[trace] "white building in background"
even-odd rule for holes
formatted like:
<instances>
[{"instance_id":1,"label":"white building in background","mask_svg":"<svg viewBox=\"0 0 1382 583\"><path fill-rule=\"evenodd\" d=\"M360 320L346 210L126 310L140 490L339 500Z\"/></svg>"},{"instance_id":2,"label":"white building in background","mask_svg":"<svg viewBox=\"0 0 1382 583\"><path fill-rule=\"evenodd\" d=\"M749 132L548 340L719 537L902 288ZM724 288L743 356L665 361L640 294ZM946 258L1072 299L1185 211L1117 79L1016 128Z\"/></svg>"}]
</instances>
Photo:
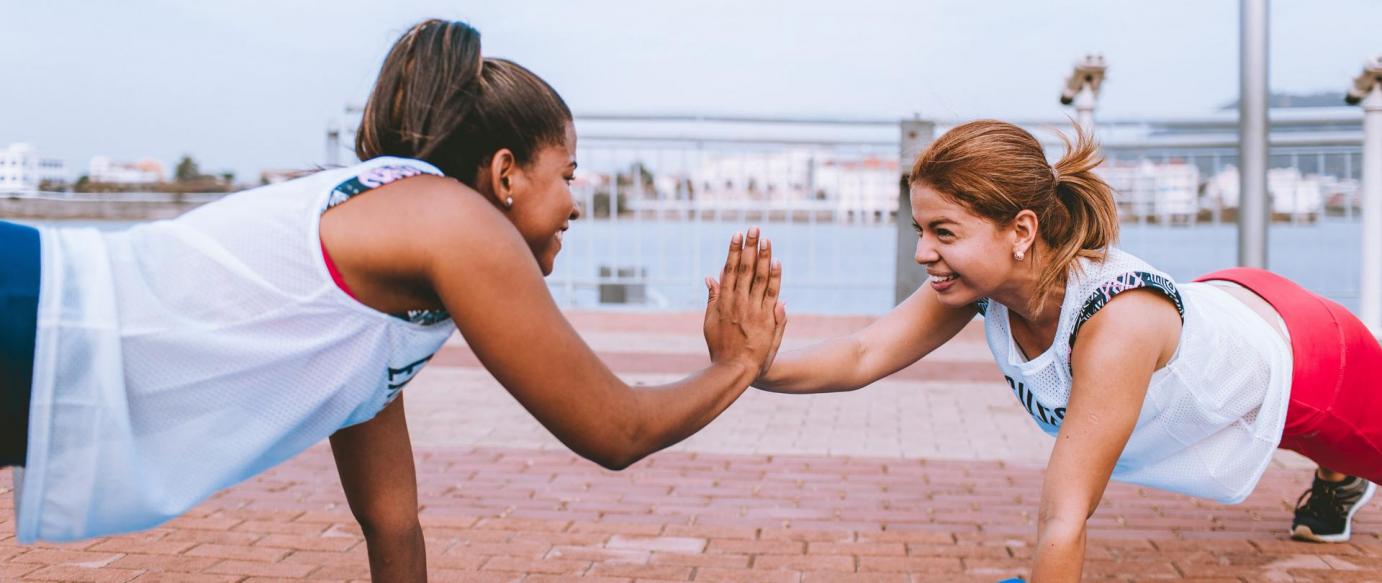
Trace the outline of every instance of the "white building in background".
<instances>
[{"instance_id":1,"label":"white building in background","mask_svg":"<svg viewBox=\"0 0 1382 583\"><path fill-rule=\"evenodd\" d=\"M40 184L46 181L55 182L67 182L66 166L64 160L41 158L32 145L21 143L12 143L5 149L0 151L0 191L14 192L39 189Z\"/></svg>"},{"instance_id":2,"label":"white building in background","mask_svg":"<svg viewBox=\"0 0 1382 583\"><path fill-rule=\"evenodd\" d=\"M88 177L91 182L113 184L150 184L164 181L165 173L163 165L156 160L146 158L137 162L117 162L106 156L94 156L89 163Z\"/></svg>"},{"instance_id":3,"label":"white building in background","mask_svg":"<svg viewBox=\"0 0 1382 583\"><path fill-rule=\"evenodd\" d=\"M827 193L827 197L834 200L838 219L866 222L882 222L888 220L890 213L896 211L899 198L900 179L898 159L875 156L856 159L828 160L819 166L816 173L818 191Z\"/></svg>"},{"instance_id":4,"label":"white building in background","mask_svg":"<svg viewBox=\"0 0 1382 583\"><path fill-rule=\"evenodd\" d=\"M1155 217L1162 221L1193 222L1200 209L1199 192L1200 175L1197 166L1181 162L1155 163L1149 160L1128 163L1108 162L1095 169L1114 191L1119 208L1125 219L1136 219L1146 217Z\"/></svg>"},{"instance_id":5,"label":"white building in background","mask_svg":"<svg viewBox=\"0 0 1382 583\"><path fill-rule=\"evenodd\" d=\"M814 150L798 149L763 153L738 153L711 156L690 174L689 181L693 186L698 203L703 207L831 211L838 221L885 221L897 208L899 177L897 160L875 155L840 156ZM669 185L679 184L672 180Z\"/></svg>"},{"instance_id":6,"label":"white building in background","mask_svg":"<svg viewBox=\"0 0 1382 583\"><path fill-rule=\"evenodd\" d=\"M1321 215L1324 211L1328 197L1338 196L1347 201L1357 200L1358 184L1356 180L1349 179L1341 180L1335 177L1314 174L1304 175L1296 168L1274 168L1268 170L1267 188L1273 214L1308 217ZM1223 208L1238 208L1240 195L1240 178L1238 168L1230 165L1209 180L1205 187L1206 204L1221 204Z\"/></svg>"},{"instance_id":7,"label":"white building in background","mask_svg":"<svg viewBox=\"0 0 1382 583\"><path fill-rule=\"evenodd\" d=\"M694 170L690 178L696 189L698 199L705 203L721 203L740 204L752 201L801 201L821 198L813 187L814 170L818 164L815 152L799 149L758 153L754 152L741 152L707 155L705 161Z\"/></svg>"}]
</instances>

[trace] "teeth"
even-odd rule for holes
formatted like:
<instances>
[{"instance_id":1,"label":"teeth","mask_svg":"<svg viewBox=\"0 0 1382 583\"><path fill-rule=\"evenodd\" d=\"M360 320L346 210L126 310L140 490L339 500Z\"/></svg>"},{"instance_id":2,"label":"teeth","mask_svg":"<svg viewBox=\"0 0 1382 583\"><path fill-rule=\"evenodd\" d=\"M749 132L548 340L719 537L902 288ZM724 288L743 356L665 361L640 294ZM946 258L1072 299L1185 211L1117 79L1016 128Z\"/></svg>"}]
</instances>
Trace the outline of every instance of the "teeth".
<instances>
[{"instance_id":1,"label":"teeth","mask_svg":"<svg viewBox=\"0 0 1382 583\"><path fill-rule=\"evenodd\" d=\"M939 283L947 282L953 280L957 278L957 276L953 274L945 276L931 276L932 281Z\"/></svg>"}]
</instances>

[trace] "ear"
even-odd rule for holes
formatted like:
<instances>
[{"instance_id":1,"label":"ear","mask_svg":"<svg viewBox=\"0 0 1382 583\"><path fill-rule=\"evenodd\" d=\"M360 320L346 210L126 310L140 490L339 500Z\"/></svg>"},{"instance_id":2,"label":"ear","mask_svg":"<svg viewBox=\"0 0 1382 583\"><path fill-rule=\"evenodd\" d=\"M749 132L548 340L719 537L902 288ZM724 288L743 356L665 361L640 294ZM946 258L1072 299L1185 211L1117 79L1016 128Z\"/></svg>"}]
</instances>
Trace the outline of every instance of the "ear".
<instances>
[{"instance_id":1,"label":"ear","mask_svg":"<svg viewBox=\"0 0 1382 583\"><path fill-rule=\"evenodd\" d=\"M1024 209L1017 214L1010 225L1014 253L1029 254L1035 245L1038 232L1039 221L1037 215L1029 209Z\"/></svg>"},{"instance_id":2,"label":"ear","mask_svg":"<svg viewBox=\"0 0 1382 583\"><path fill-rule=\"evenodd\" d=\"M514 189L515 175L519 169L512 151L506 148L502 148L491 156L488 166L487 186L492 194L496 204L501 204L505 199L514 195Z\"/></svg>"}]
</instances>

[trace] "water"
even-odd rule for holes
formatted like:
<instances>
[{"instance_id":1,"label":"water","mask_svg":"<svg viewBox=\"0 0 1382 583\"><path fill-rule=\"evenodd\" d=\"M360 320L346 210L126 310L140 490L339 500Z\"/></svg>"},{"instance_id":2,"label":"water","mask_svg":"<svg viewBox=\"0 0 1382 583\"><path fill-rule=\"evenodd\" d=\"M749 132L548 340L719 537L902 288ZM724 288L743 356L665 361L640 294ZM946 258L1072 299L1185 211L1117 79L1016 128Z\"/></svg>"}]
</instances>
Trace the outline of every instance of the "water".
<instances>
[{"instance_id":1,"label":"water","mask_svg":"<svg viewBox=\"0 0 1382 583\"><path fill-rule=\"evenodd\" d=\"M729 221L583 220L573 223L549 284L558 303L569 308L699 309L705 304L704 276L720 272L731 235L748 227L746 223ZM784 262L783 296L794 313L849 314L882 314L893 306L895 227L889 224L869 225L824 223L764 224L764 235L773 240L775 256ZM1268 255L1271 269L1351 309L1357 311L1361 253L1361 222L1329 218L1312 224L1274 224L1269 231ZM1181 281L1236 264L1237 230L1235 224L1167 226L1124 224L1119 245ZM598 283L600 266L642 269L646 283L646 303L632 306L600 305ZM48 224L118 229L134 224L126 222L79 221Z\"/></svg>"}]
</instances>

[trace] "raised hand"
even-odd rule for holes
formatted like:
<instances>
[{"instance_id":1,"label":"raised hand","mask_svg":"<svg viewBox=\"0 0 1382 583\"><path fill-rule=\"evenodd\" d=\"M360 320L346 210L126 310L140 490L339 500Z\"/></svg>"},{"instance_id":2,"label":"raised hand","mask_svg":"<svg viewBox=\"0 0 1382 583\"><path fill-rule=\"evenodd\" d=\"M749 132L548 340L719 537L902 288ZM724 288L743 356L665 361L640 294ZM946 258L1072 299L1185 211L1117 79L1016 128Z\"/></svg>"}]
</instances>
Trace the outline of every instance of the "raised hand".
<instances>
[{"instance_id":1,"label":"raised hand","mask_svg":"<svg viewBox=\"0 0 1382 583\"><path fill-rule=\"evenodd\" d=\"M753 227L746 236L737 233L732 237L725 265L718 283L712 277L706 280L709 296L704 326L704 332L712 362L741 362L760 376L767 371L780 345L786 322L785 306L779 300L782 272L780 263L773 260L770 240L760 240L759 228Z\"/></svg>"}]
</instances>

